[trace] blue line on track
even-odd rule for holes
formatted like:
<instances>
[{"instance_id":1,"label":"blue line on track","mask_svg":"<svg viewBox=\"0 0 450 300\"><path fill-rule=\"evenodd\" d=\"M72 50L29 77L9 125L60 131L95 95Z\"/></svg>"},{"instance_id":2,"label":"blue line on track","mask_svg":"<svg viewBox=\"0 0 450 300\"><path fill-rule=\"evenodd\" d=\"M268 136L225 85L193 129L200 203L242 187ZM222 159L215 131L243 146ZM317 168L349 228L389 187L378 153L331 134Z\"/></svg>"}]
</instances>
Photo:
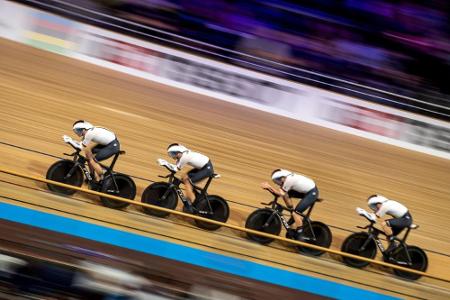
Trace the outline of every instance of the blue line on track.
<instances>
[{"instance_id":1,"label":"blue line on track","mask_svg":"<svg viewBox=\"0 0 450 300\"><path fill-rule=\"evenodd\" d=\"M394 297L330 281L296 273L244 260L189 247L140 235L85 222L5 203L0 203L0 218L58 232L138 251L174 260L241 276L323 296L339 299L362 299L366 300L377 299L400 299Z\"/></svg>"}]
</instances>

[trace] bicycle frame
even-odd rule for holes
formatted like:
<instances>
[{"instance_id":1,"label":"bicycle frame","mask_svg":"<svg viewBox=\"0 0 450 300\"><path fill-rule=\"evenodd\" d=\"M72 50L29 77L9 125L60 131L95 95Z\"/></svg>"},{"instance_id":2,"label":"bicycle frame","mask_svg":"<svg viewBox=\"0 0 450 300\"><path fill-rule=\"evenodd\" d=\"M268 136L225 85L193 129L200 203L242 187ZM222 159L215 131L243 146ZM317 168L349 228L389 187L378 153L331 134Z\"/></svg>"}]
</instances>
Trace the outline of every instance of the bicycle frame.
<instances>
[{"instance_id":1,"label":"bicycle frame","mask_svg":"<svg viewBox=\"0 0 450 300\"><path fill-rule=\"evenodd\" d=\"M193 189L200 191L200 195L197 198L201 200L206 198L208 206L208 211L198 210L188 198L184 194L180 187L182 182L179 178L175 176L175 172L171 170L165 166L170 172L170 174L165 176L158 176L161 178L168 178L169 187L168 188L161 198L163 201L168 196L171 190L175 191L178 197L186 208L196 213L201 214L212 214L212 208L208 199L207 194L207 189L212 179L213 178L209 178L207 183L206 183L204 188L201 188L195 185L192 185Z\"/></svg>"},{"instance_id":2,"label":"bicycle frame","mask_svg":"<svg viewBox=\"0 0 450 300\"><path fill-rule=\"evenodd\" d=\"M292 210L278 203L279 196L275 194L268 190L274 197L272 201L268 203L260 203L266 205L271 205L269 209L273 210L272 214L263 226L263 227L267 227L272 221L274 217L278 217L286 230L290 228L289 222L287 222L282 213L285 210L291 211ZM311 221L310 217L309 217L315 204L315 201L307 210L306 214L295 212L303 218L303 227L308 226L312 235L311 239L315 242L316 238L314 231L312 229Z\"/></svg>"},{"instance_id":3,"label":"bicycle frame","mask_svg":"<svg viewBox=\"0 0 450 300\"><path fill-rule=\"evenodd\" d=\"M407 250L406 239L409 233L410 229L409 227L402 240L396 237L394 239L400 243L397 247L388 253L386 253L386 250L383 245L379 236L381 234L387 236L383 231L376 228L374 226L375 223L371 221L370 224L365 226L366 227L357 226L357 228L364 229L368 229L368 238L360 248L364 251L367 246L372 239L380 251L385 258L390 258L390 254L396 250L401 248L406 254L407 261L401 261L395 260L395 264L396 263L400 265L411 266L411 258Z\"/></svg>"},{"instance_id":4,"label":"bicycle frame","mask_svg":"<svg viewBox=\"0 0 450 300\"><path fill-rule=\"evenodd\" d=\"M66 179L72 176L74 171L78 168L79 168L83 171L84 175L88 181L90 183L93 179L89 169L87 168L86 163L86 158L80 154L80 150L76 149L76 152L72 153L73 154L64 153L64 155L73 157L74 165L65 177L66 177Z\"/></svg>"},{"instance_id":5,"label":"bicycle frame","mask_svg":"<svg viewBox=\"0 0 450 300\"><path fill-rule=\"evenodd\" d=\"M76 151L70 154L66 153L62 153L67 156L73 157L74 165L71 169L66 176L66 179L72 176L74 171L79 167L83 172L85 177L89 183L93 181L94 179L88 167L87 166L87 162L86 158L82 155L80 154L81 150L74 147L70 144L75 150ZM114 184L115 190L116 191L120 190L119 189L117 183L115 179L114 172L112 171L112 167L114 166L116 161L118 157L118 155L116 155L113 160L110 167L104 165L100 163L100 166L106 170L105 175L104 173L105 179L107 176L111 176L111 178Z\"/></svg>"}]
</instances>

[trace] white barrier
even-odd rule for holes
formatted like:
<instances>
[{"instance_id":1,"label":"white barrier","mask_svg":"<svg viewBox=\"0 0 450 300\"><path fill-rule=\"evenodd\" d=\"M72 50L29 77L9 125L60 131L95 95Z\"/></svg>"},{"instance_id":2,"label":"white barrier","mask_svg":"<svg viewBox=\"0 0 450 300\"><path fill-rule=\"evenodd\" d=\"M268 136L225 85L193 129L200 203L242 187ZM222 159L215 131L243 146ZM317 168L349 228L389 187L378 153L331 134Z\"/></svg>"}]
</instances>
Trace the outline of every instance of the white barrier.
<instances>
[{"instance_id":1,"label":"white barrier","mask_svg":"<svg viewBox=\"0 0 450 300\"><path fill-rule=\"evenodd\" d=\"M450 159L450 124L430 118L375 104L365 101L267 75L203 58L70 20L8 1L0 0L0 36L91 63L125 73L219 99L325 127L412 150Z\"/></svg>"}]
</instances>

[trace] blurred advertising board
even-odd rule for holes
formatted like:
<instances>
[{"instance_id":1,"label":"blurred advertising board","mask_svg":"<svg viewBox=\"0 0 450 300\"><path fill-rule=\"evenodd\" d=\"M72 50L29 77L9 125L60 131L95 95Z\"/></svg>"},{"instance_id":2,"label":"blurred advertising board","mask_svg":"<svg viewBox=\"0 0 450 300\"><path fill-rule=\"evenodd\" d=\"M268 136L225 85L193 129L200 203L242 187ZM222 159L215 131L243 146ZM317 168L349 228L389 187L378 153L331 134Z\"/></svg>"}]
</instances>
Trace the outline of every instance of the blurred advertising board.
<instances>
[{"instance_id":1,"label":"blurred advertising board","mask_svg":"<svg viewBox=\"0 0 450 300\"><path fill-rule=\"evenodd\" d=\"M160 62L159 58L162 54L141 43L137 39L127 38L108 31L91 26L84 25L80 30L81 40L77 53L126 67L154 74L158 73Z\"/></svg>"},{"instance_id":2,"label":"blurred advertising board","mask_svg":"<svg viewBox=\"0 0 450 300\"><path fill-rule=\"evenodd\" d=\"M383 107L379 105L362 102L358 103L353 99L344 100L338 98L348 98L339 96L337 97L321 97L320 102L320 108L316 112L316 118L323 122L344 127L342 131L346 131L345 128L359 133L358 135L372 139L445 158L450 158L450 127L448 123L422 116L390 108Z\"/></svg>"},{"instance_id":3,"label":"blurred advertising board","mask_svg":"<svg viewBox=\"0 0 450 300\"><path fill-rule=\"evenodd\" d=\"M226 101L310 123L385 143L445 158L450 160L450 124L417 114L410 113L305 85L197 56L71 20L11 2L0 0L0 36L114 70L211 97L219 100Z\"/></svg>"},{"instance_id":4,"label":"blurred advertising board","mask_svg":"<svg viewBox=\"0 0 450 300\"><path fill-rule=\"evenodd\" d=\"M0 1L0 37L6 38L12 40L19 42L23 42L23 32L28 26L28 10L22 9L18 9L19 6L17 4L7 1Z\"/></svg>"},{"instance_id":5,"label":"blurred advertising board","mask_svg":"<svg viewBox=\"0 0 450 300\"><path fill-rule=\"evenodd\" d=\"M61 17L36 10L31 10L27 17L28 21L28 28L24 32L24 42L32 46L56 53L63 54L68 53L76 49L75 40L74 40L77 36L78 28L78 23Z\"/></svg>"}]
</instances>

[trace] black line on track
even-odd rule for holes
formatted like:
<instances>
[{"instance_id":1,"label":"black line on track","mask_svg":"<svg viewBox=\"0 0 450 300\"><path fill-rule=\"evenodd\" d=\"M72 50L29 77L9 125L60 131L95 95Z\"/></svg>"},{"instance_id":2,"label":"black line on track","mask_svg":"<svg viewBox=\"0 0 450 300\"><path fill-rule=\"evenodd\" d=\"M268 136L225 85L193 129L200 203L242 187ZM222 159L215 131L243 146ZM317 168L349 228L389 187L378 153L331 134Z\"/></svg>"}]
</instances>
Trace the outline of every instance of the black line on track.
<instances>
[{"instance_id":1,"label":"black line on track","mask_svg":"<svg viewBox=\"0 0 450 300\"><path fill-rule=\"evenodd\" d=\"M313 273L327 277L361 285L364 286L381 290L417 299L425 300L427 298L422 298L415 295L408 294L406 293L384 288L378 286L360 282L354 280L342 278L337 276L332 275L316 271L305 268L298 267L272 260L262 259L254 256L233 251L229 250L222 249L217 247L205 245L200 243L173 237L163 234L148 230L139 229L134 227L109 221L105 221L97 218L92 217L88 217L80 214L68 212L63 210L50 207L43 205L31 203L23 200L2 195L0 195L0 199L1 198L26 204L37 207L44 208L50 210L83 218L88 219L99 222L121 227L159 236L165 237L169 239L175 240L189 244L192 244L240 256L251 258L263 262L268 262L282 266L292 268L298 270L305 271Z\"/></svg>"},{"instance_id":2,"label":"black line on track","mask_svg":"<svg viewBox=\"0 0 450 300\"><path fill-rule=\"evenodd\" d=\"M63 159L64 157L54 155L44 152L43 152L17 145L0 141L0 145L1 144L26 151L35 153L59 159ZM261 207L259 207L239 202L230 200L227 199L227 203L228 202L248 207L257 209ZM356 231L333 225L328 225L329 227L343 231L352 233L356 233ZM450 257L450 254L442 253L434 250L423 248L425 250L431 253L432 253L447 257ZM130 177L138 179L145 181L154 183L155 181L145 178L137 176L129 175ZM80 199L74 198L80 201L87 202L85 201ZM134 212L130 212L128 213L132 213ZM278 249L280 248L276 248L274 249Z\"/></svg>"}]
</instances>

